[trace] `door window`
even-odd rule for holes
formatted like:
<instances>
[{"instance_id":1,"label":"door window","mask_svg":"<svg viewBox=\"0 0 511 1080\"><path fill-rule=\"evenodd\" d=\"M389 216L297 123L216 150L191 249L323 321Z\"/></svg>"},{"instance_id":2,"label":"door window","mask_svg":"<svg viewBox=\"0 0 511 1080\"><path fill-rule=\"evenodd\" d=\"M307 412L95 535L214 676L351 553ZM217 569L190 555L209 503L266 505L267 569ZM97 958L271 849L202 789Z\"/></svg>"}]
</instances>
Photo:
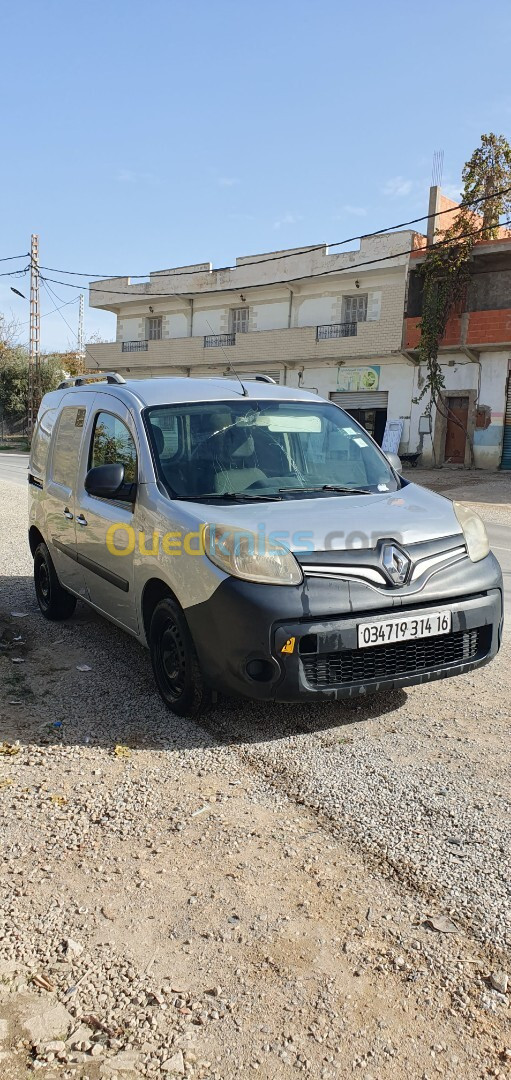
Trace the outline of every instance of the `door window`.
<instances>
[{"instance_id":1,"label":"door window","mask_svg":"<svg viewBox=\"0 0 511 1080\"><path fill-rule=\"evenodd\" d=\"M52 459L52 480L57 483L69 488L73 487L77 471L78 458L83 430L84 415L85 409L74 407L64 407L60 415Z\"/></svg>"},{"instance_id":2,"label":"door window","mask_svg":"<svg viewBox=\"0 0 511 1080\"><path fill-rule=\"evenodd\" d=\"M137 478L137 460L136 447L132 436L126 425L117 417L110 413L100 412L96 418L92 440L89 468L95 467L106 464L123 464L125 471L125 483L135 483Z\"/></svg>"}]
</instances>

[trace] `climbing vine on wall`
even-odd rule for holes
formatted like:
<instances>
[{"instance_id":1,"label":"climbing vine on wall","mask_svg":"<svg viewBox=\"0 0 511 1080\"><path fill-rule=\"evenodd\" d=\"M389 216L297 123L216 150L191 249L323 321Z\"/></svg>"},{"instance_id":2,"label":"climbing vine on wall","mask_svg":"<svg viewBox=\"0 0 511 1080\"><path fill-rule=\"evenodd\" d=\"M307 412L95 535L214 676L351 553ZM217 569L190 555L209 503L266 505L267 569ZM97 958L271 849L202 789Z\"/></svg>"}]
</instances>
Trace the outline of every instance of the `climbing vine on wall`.
<instances>
[{"instance_id":1,"label":"climbing vine on wall","mask_svg":"<svg viewBox=\"0 0 511 1080\"><path fill-rule=\"evenodd\" d=\"M428 395L426 411L430 412L433 404L437 405L444 385L444 377L438 358L440 343L444 335L449 318L456 308L460 308L465 297L469 276L469 260L474 242L473 229L465 210L461 210L454 226L446 232L442 240L429 249L420 271L423 281L422 315L420 325L421 335L418 347L419 364L424 367L426 373L418 402Z\"/></svg>"},{"instance_id":2,"label":"climbing vine on wall","mask_svg":"<svg viewBox=\"0 0 511 1080\"><path fill-rule=\"evenodd\" d=\"M422 317L419 324L421 335L418 347L419 363L424 372L421 391L415 402L427 397L426 412L430 415L433 405L443 412L442 392L445 386L442 368L438 358L439 350L450 316L457 310L462 311L470 274L470 258L475 242L479 239L490 239L498 236L500 216L511 210L511 148L505 137L491 134L481 136L481 143L464 167L462 175L464 186L461 207L455 221L428 250L420 271L423 281Z\"/></svg>"}]
</instances>

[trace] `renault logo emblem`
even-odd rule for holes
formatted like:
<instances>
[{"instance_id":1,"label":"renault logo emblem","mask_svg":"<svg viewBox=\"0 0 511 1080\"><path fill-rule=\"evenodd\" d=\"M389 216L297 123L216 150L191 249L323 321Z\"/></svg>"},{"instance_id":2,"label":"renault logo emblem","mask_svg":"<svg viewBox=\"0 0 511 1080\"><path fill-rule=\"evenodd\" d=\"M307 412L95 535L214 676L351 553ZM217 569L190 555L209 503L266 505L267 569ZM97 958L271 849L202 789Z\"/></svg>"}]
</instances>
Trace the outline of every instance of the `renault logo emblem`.
<instances>
[{"instance_id":1,"label":"renault logo emblem","mask_svg":"<svg viewBox=\"0 0 511 1080\"><path fill-rule=\"evenodd\" d=\"M407 555L398 547L395 544L389 543L383 545L381 557L383 567L393 585L402 585L406 582L411 564L411 562Z\"/></svg>"}]
</instances>

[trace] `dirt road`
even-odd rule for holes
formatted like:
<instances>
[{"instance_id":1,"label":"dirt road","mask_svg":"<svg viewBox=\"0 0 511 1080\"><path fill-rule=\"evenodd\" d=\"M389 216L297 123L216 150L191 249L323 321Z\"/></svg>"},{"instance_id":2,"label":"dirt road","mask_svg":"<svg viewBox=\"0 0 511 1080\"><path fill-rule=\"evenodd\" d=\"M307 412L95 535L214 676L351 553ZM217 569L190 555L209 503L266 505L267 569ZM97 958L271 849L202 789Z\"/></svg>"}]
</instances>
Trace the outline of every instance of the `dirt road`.
<instances>
[{"instance_id":1,"label":"dirt road","mask_svg":"<svg viewBox=\"0 0 511 1080\"><path fill-rule=\"evenodd\" d=\"M511 1069L507 975L510 970L511 921L509 892L511 674L509 643L493 665L459 679L380 696L360 705L278 706L226 703L199 725L168 714L155 694L148 657L134 642L81 607L70 623L49 625L39 616L33 595L25 537L25 491L10 483L0 483L2 570L0 684L0 795L2 866L0 873L0 1018L2 1078L18 1080L41 1068L46 1078L198 1076L218 1080L303 1077L337 1080L353 1075L363 1080L506 1077Z\"/></svg>"}]
</instances>

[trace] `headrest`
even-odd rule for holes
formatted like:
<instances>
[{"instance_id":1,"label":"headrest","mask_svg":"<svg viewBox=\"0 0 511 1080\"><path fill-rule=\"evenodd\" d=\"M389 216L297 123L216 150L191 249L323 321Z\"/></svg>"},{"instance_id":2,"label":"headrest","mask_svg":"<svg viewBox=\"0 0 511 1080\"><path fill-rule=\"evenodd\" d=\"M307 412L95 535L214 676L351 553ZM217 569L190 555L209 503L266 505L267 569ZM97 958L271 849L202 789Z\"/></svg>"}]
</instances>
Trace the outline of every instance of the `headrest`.
<instances>
[{"instance_id":1,"label":"headrest","mask_svg":"<svg viewBox=\"0 0 511 1080\"><path fill-rule=\"evenodd\" d=\"M159 456L163 451L165 446L164 435L162 429L155 425L152 425L152 431L156 448Z\"/></svg>"},{"instance_id":2,"label":"headrest","mask_svg":"<svg viewBox=\"0 0 511 1080\"><path fill-rule=\"evenodd\" d=\"M208 418L209 425L214 432L221 431L229 427L232 423L232 415L228 412L213 412Z\"/></svg>"},{"instance_id":3,"label":"headrest","mask_svg":"<svg viewBox=\"0 0 511 1080\"><path fill-rule=\"evenodd\" d=\"M229 451L232 457L236 459L251 457L255 451L254 441L252 434L245 429L235 427L229 431Z\"/></svg>"}]
</instances>

